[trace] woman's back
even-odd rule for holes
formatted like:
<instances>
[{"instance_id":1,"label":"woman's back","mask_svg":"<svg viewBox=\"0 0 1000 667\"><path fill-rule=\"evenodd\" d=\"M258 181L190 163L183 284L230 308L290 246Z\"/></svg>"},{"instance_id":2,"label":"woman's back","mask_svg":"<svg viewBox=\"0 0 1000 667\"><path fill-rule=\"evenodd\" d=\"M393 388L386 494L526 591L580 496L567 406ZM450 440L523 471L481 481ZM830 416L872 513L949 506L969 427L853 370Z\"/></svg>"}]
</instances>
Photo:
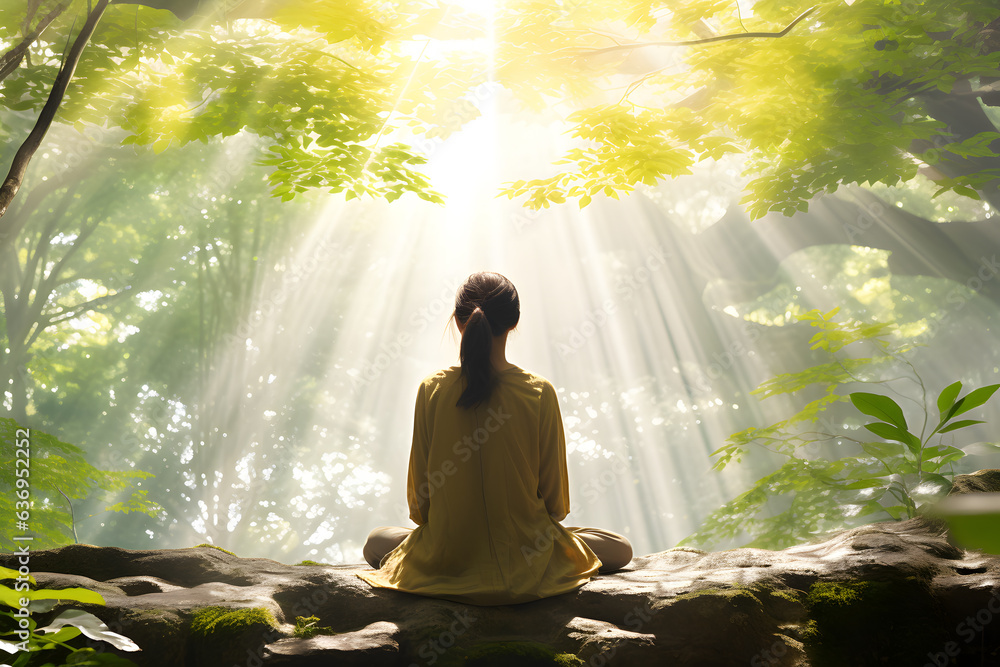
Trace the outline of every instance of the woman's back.
<instances>
[{"instance_id":1,"label":"woman's back","mask_svg":"<svg viewBox=\"0 0 1000 667\"><path fill-rule=\"evenodd\" d=\"M558 523L570 510L564 433L555 390L546 379L513 366L497 372L489 398L472 410L455 406L464 388L460 367L452 367L426 377L418 390L407 492L411 518L419 527L396 549L388 555L377 572L358 574L371 584L477 604L498 604L522 602L574 590L595 574L602 563L582 540Z\"/></svg>"},{"instance_id":2,"label":"woman's back","mask_svg":"<svg viewBox=\"0 0 1000 667\"><path fill-rule=\"evenodd\" d=\"M619 569L631 559L631 546L624 536L594 528L564 528L559 522L570 512L565 440L556 392L547 380L508 363L504 354L508 335L520 321L518 292L507 278L497 273L482 272L471 275L458 291L453 317L462 335L459 358L462 364L427 376L418 389L406 492L411 518L418 526L414 529L386 526L372 530L364 547L365 558L376 571L357 574L372 585L482 605L519 603L572 591L598 572Z\"/></svg>"}]
</instances>

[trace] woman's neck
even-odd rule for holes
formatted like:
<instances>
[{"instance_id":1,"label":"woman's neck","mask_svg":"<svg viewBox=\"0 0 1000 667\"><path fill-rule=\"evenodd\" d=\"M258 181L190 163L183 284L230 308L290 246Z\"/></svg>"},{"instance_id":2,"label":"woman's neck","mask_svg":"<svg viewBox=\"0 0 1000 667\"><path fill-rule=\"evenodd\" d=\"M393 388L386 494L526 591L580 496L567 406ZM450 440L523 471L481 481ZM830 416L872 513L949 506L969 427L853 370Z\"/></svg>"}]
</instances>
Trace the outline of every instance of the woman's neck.
<instances>
[{"instance_id":1,"label":"woman's neck","mask_svg":"<svg viewBox=\"0 0 1000 667\"><path fill-rule=\"evenodd\" d=\"M508 331L500 336L494 336L493 341L490 360L493 368L499 371L506 370L514 365L506 361L505 353Z\"/></svg>"}]
</instances>

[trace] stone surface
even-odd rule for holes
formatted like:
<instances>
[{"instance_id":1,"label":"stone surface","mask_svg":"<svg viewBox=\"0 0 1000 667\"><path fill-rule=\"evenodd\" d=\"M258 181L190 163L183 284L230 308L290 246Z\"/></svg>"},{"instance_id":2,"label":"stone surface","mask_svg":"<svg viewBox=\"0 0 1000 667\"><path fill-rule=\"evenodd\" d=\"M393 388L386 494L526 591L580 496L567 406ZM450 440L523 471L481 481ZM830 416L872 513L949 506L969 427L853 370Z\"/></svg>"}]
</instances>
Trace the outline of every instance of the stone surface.
<instances>
[{"instance_id":1,"label":"stone surface","mask_svg":"<svg viewBox=\"0 0 1000 667\"><path fill-rule=\"evenodd\" d=\"M144 667L259 665L451 666L464 664L466 654L494 655L494 663L480 657L474 664L544 664L525 655L573 654L586 665L798 666L803 665L1000 665L1000 559L953 546L940 523L922 519L872 524L838 533L821 542L778 551L744 548L715 553L679 548L635 558L623 571L596 577L576 592L521 605L480 607L372 588L351 573L368 566L292 566L266 559L237 557L209 547L140 551L82 545L32 553L30 567L41 588L85 587L101 593L108 605L80 605L138 643L143 652L126 656ZM190 623L197 610L212 606L267 609L278 623L276 628L209 638L192 635ZM302 639L291 636L296 616L315 616L337 634ZM955 491L995 491L1000 471L957 477ZM0 565L17 567L11 554L1 555ZM504 659L503 652L516 649L522 657Z\"/></svg>"}]
</instances>

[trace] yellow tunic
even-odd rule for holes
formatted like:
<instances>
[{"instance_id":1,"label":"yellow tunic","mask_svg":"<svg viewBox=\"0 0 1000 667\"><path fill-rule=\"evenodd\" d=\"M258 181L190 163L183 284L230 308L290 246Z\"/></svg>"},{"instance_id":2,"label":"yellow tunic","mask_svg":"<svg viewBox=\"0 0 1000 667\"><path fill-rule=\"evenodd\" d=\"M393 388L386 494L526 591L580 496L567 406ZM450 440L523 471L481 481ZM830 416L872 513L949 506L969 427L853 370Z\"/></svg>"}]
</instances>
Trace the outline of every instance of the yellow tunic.
<instances>
[{"instance_id":1,"label":"yellow tunic","mask_svg":"<svg viewBox=\"0 0 1000 667\"><path fill-rule=\"evenodd\" d=\"M499 372L497 385L488 401L474 410L455 407L465 385L458 366L425 377L418 390L407 489L410 518L419 526L395 549L384 558L378 571L356 573L372 585L478 605L514 604L566 593L584 584L602 564L583 540L560 524L570 509L564 432L555 389L546 379L515 367Z\"/></svg>"}]
</instances>

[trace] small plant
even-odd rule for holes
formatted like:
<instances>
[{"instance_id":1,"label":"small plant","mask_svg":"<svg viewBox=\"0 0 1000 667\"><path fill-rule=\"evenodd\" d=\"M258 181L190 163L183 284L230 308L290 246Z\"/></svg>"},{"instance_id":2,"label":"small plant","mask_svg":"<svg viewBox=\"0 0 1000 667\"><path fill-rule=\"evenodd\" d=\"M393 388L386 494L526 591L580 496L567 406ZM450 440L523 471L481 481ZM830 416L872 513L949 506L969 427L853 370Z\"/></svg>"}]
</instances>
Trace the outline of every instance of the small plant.
<instances>
[{"instance_id":1,"label":"small plant","mask_svg":"<svg viewBox=\"0 0 1000 667\"><path fill-rule=\"evenodd\" d=\"M294 637L309 639L319 634L328 635L339 634L330 627L318 625L320 620L318 617L314 616L307 617L297 616L295 620L295 627L293 633Z\"/></svg>"},{"instance_id":2,"label":"small plant","mask_svg":"<svg viewBox=\"0 0 1000 667\"><path fill-rule=\"evenodd\" d=\"M765 449L785 459L781 466L757 480L750 489L713 512L696 532L680 544L704 544L712 540L736 538L746 533L753 537L748 546L776 549L805 541L820 534L884 517L898 519L915 517L921 507L949 490L954 466L967 452L943 442L942 435L984 422L956 418L986 403L1000 386L996 384L978 388L961 397L962 383L957 381L944 388L936 399L937 417L932 419L925 382L904 354L912 348L905 342L889 339L896 329L892 324L833 321L838 309L825 314L813 310L798 317L818 330L810 340L813 350L824 350L830 360L794 374L783 374L762 383L753 393L763 398L809 390L819 394L791 418L764 428L750 428L732 435L726 445L715 451L715 469L721 470L753 449ZM846 392L843 388L859 383L877 384L918 407L920 428L910 427L899 403L886 394L860 391ZM837 424L824 413L836 404L850 402L860 414L877 419L865 423L850 414ZM862 358L844 358L842 349L855 344L867 345L874 353ZM895 387L901 381L910 383L914 390L903 394ZM866 430L881 440L860 437Z\"/></svg>"},{"instance_id":3,"label":"small plant","mask_svg":"<svg viewBox=\"0 0 1000 667\"><path fill-rule=\"evenodd\" d=\"M139 647L130 639L112 631L96 616L78 609L66 609L44 627L39 627L31 614L51 611L59 601L73 601L88 604L104 604L103 598L96 592L81 588L53 590L25 588L28 583L36 583L32 576L22 577L16 570L0 567L0 580L13 579L19 582L14 589L0 584L0 603L6 608L0 608L0 650L16 656L10 667L82 665L101 665L111 667L136 667L135 663L112 653L101 652L89 647L81 648L72 646L69 642L82 635L94 640L106 642L123 651L140 651ZM29 606L25 609L21 605L22 598L28 600Z\"/></svg>"},{"instance_id":4,"label":"small plant","mask_svg":"<svg viewBox=\"0 0 1000 667\"><path fill-rule=\"evenodd\" d=\"M847 487L853 489L880 488L894 497L900 504L884 509L896 518L903 514L908 518L916 517L922 487L927 484L946 489L951 486L951 479L939 473L945 466L964 457L966 452L954 447L942 445L932 446L929 441L935 436L984 422L980 420L963 420L953 421L956 417L984 404L1000 388L1000 384L989 385L975 390L959 399L962 383L956 382L943 389L937 400L940 421L926 437L912 433L907 424L902 408L890 397L874 393L856 392L850 394L850 400L859 411L880 421L864 424L866 429L885 440L885 442L861 443L861 448L882 464L882 468L876 475L864 476L864 470L848 468L849 472L857 472L859 477Z\"/></svg>"}]
</instances>

